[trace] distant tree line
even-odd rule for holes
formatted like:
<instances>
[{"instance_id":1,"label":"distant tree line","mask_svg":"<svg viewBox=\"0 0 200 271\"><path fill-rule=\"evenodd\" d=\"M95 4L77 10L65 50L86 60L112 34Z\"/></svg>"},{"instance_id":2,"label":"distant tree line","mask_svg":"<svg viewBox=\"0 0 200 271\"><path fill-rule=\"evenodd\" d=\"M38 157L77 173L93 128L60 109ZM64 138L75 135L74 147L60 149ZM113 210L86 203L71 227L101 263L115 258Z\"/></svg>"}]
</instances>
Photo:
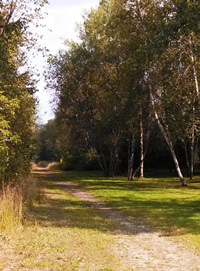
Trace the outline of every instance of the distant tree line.
<instances>
[{"instance_id":1,"label":"distant tree line","mask_svg":"<svg viewBox=\"0 0 200 271\"><path fill-rule=\"evenodd\" d=\"M60 147L60 154L66 161L73 158L97 161L99 166L104 172L106 176L112 176L117 172L127 170L129 180L137 174L144 176L144 165L154 166L159 164L172 168L172 162L181 181L182 185L187 185L180 168L187 166L191 179L194 171L194 164L198 159L200 122L199 83L200 61L200 1L191 0L101 0L97 9L93 9L85 15L84 22L79 31L80 43L68 42L68 49L49 59L49 69L47 75L48 87L55 89L57 99L56 120L58 132L57 143Z\"/></svg>"},{"instance_id":2,"label":"distant tree line","mask_svg":"<svg viewBox=\"0 0 200 271\"><path fill-rule=\"evenodd\" d=\"M36 151L34 159L35 157L36 162L43 161L59 161L60 159L60 154L57 144L58 146L58 139L57 141L58 136L58 132L56 122L55 120L49 120L47 124L40 125L37 127L36 138L37 144Z\"/></svg>"}]
</instances>

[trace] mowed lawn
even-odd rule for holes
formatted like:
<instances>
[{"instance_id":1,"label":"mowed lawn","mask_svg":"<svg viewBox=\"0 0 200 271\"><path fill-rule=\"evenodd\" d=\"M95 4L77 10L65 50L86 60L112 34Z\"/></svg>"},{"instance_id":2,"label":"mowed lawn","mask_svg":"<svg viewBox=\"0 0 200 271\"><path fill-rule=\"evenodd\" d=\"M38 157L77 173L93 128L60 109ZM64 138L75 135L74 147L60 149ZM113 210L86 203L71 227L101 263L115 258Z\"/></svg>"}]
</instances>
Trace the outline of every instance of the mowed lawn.
<instances>
[{"instance_id":1,"label":"mowed lawn","mask_svg":"<svg viewBox=\"0 0 200 271\"><path fill-rule=\"evenodd\" d=\"M65 173L57 173L60 180L75 182L81 187L99 197L100 200L107 201L109 205L120 210L120 211L126 215L140 219L145 223L159 230L164 234L168 235L172 235L189 243L190 245L200 249L200 177L196 177L191 181L188 180L188 187L182 187L178 178L166 177L154 177L141 179L137 178L132 181L128 181L126 177L122 177L106 178L93 172L67 172Z\"/></svg>"}]
</instances>

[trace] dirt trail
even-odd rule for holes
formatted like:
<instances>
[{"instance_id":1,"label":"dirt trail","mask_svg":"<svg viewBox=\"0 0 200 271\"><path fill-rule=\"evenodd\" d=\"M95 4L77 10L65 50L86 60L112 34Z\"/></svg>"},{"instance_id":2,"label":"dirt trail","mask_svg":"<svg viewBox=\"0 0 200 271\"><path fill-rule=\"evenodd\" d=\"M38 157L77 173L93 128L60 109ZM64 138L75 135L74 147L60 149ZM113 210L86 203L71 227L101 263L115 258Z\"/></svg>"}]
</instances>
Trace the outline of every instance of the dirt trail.
<instances>
[{"instance_id":1,"label":"dirt trail","mask_svg":"<svg viewBox=\"0 0 200 271\"><path fill-rule=\"evenodd\" d=\"M131 217L126 216L122 214L117 210L110 207L104 202L101 201L87 191L79 188L75 183L69 182L61 182L57 176L46 170L41 169L38 171L43 171L56 185L60 185L65 190L79 199L90 203L92 207L99 211L99 215L106 216L113 219L116 225L114 234L112 234L112 244L109 249L116 258L120 268L113 270L118 271L138 271L142 270L153 271L200 271L200 255L195 252L184 244L177 241L175 237L171 236L165 236L156 230L146 226L140 221ZM23 270L47 271L57 269L41 268L20 268L20 260L23 255L16 255L11 246L0 237L0 271ZM95 269L88 269L101 271L110 269ZM85 269L80 266L79 271L85 271ZM5 264L9 262L9 266Z\"/></svg>"},{"instance_id":2,"label":"dirt trail","mask_svg":"<svg viewBox=\"0 0 200 271\"><path fill-rule=\"evenodd\" d=\"M115 245L111 248L116 256L117 255L120 262L123 266L127 266L126 271L137 270L180 271L195 271L200 270L200 255L194 252L184 244L177 242L173 236L163 236L161 233L147 227L137 220L129 217L126 217L121 214L115 209L108 207L106 203L100 201L95 197L89 193L78 188L76 184L69 182L60 182L56 181L56 184L59 185L68 192L82 200L90 202L93 207L102 211L104 215L106 215L114 219L119 226L118 233L115 238ZM48 176L53 180L55 180L56 176L50 175Z\"/></svg>"}]
</instances>

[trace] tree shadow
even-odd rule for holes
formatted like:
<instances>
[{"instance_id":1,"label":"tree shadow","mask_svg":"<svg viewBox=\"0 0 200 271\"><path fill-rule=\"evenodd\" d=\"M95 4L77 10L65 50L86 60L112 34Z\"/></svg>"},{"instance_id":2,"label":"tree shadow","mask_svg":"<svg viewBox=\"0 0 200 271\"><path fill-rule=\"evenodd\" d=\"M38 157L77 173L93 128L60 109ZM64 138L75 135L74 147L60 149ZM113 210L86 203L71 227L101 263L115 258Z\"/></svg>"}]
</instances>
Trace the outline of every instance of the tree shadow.
<instances>
[{"instance_id":1,"label":"tree shadow","mask_svg":"<svg viewBox=\"0 0 200 271\"><path fill-rule=\"evenodd\" d=\"M47 193L47 197L46 201L41 204L33 207L32 211L37 222L41 227L53 227L62 228L60 227L77 228L83 230L85 229L98 231L107 233L115 235L120 233L121 234L137 234L143 232L151 232L154 230L147 227L144 227L144 223L142 221L128 218L120 213L114 209L107 208L107 206L103 206L103 208L93 208L94 206L89 202L82 201L70 195L68 197L66 191L66 199L59 198L59 192L57 193L51 191ZM49 188L53 190L56 188L56 191L63 190L60 186L55 185L51 185ZM57 197L52 199L52 195Z\"/></svg>"},{"instance_id":2,"label":"tree shadow","mask_svg":"<svg viewBox=\"0 0 200 271\"><path fill-rule=\"evenodd\" d=\"M168 181L159 179L136 182L133 187L132 182L124 182L121 177L112 179L99 176L96 177L92 174L84 173L84 176L73 173L47 172L47 178L56 181L63 180L78 183L79 187L89 190L108 190L129 192L133 189L138 192L145 192L150 195L149 198L140 200L137 198L132 197L131 193L115 197L110 198L109 206L113 208L113 211L107 210L105 205L99 209L93 209L91 203L82 201L54 199L50 199L48 206L46 205L35 207L34 212L38 214L38 218L42 226L69 227L84 229L91 229L114 234L120 230L121 233L127 234L135 234L143 232L161 231L169 232L172 228L170 235L177 234L177 231L173 232L175 227L182 229L178 234L192 233L197 235L200 234L200 200L191 200L191 195L183 199L179 198L164 198L160 201L151 199L151 194L163 187L165 189L179 188L178 184L170 187L172 180ZM192 186L187 188L189 191L198 189L200 187ZM184 194L185 188L180 188ZM140 213L143 212L142 219ZM156 224L151 222L156 220ZM150 224L148 219L150 217ZM144 226L149 224L150 226ZM58 186L56 187L62 189Z\"/></svg>"}]
</instances>

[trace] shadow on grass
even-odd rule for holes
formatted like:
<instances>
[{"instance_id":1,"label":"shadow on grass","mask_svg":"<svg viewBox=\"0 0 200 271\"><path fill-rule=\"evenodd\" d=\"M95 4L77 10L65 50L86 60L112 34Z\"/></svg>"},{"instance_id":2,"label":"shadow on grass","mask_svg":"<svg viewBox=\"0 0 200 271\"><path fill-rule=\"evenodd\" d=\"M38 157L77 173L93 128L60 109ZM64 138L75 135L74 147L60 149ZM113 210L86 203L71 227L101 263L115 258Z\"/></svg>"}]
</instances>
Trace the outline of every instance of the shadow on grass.
<instances>
[{"instance_id":1,"label":"shadow on grass","mask_svg":"<svg viewBox=\"0 0 200 271\"><path fill-rule=\"evenodd\" d=\"M47 199L42 204L34 206L32 209L32 213L34 214L34 218L41 227L70 228L85 230L92 230L115 235L116 234L133 234L150 231L150 230L142 226L138 223L133 225L133 227L126 227L126 225L119 223L113 217L108 215L107 211L102 210L94 208L91 208L92 206L90 202L82 201L71 195L67 193L62 189L60 185L56 185L48 182L47 186L49 191L46 193ZM134 227L135 226L140 227L139 230ZM122 221L122 223L127 221L126 219ZM116 212L115 210L112 212Z\"/></svg>"},{"instance_id":2,"label":"shadow on grass","mask_svg":"<svg viewBox=\"0 0 200 271\"><path fill-rule=\"evenodd\" d=\"M106 178L94 173L67 172L67 173L54 172L47 174L48 178L52 178L59 181L68 181L77 183L80 187L92 192L108 201L109 206L120 210L126 216L130 216L150 225L156 230L163 229L170 232L175 227L182 229L181 233L200 234L200 195L197 194L199 188L199 179L193 180L188 188L181 188L177 179L171 178L152 178L130 182L121 177L113 178ZM92 209L90 203L81 201L54 199L50 199L48 206L39 206L34 210L40 222L43 226L66 227L71 227L85 229L91 229L101 231L109 231L115 235L117 229L124 230L119 225L113 224L112 220L101 212L97 210ZM138 232L134 228L130 233L135 234ZM127 235L127 228L123 233ZM57 188L54 185L53 189Z\"/></svg>"},{"instance_id":3,"label":"shadow on grass","mask_svg":"<svg viewBox=\"0 0 200 271\"><path fill-rule=\"evenodd\" d=\"M61 180L73 182L78 183L80 187L88 186L91 184L90 190L95 189L93 190L101 189L105 186L107 190L110 189L125 190L129 189L133 190L148 189L146 190L153 189L157 189L161 188L168 189L189 189L196 190L200 189L200 177L196 177L192 180L187 180L188 186L184 188L181 185L181 183L177 177L167 176L153 176L142 179L136 177L133 181L128 181L126 177L117 176L115 177L104 177L101 172L79 172L75 171L63 172L54 172L44 171L44 175L46 174L55 179L60 181Z\"/></svg>"},{"instance_id":4,"label":"shadow on grass","mask_svg":"<svg viewBox=\"0 0 200 271\"><path fill-rule=\"evenodd\" d=\"M40 225L46 227L65 227L85 229L91 229L105 232L113 229L112 224L111 226L111 221L104 217L104 218L99 215L98 212L91 210L90 205L79 201L76 202L68 200L55 200L50 199L52 200L48 200L48 205L38 206L33 209L34 213L37 217L37 219Z\"/></svg>"}]
</instances>

